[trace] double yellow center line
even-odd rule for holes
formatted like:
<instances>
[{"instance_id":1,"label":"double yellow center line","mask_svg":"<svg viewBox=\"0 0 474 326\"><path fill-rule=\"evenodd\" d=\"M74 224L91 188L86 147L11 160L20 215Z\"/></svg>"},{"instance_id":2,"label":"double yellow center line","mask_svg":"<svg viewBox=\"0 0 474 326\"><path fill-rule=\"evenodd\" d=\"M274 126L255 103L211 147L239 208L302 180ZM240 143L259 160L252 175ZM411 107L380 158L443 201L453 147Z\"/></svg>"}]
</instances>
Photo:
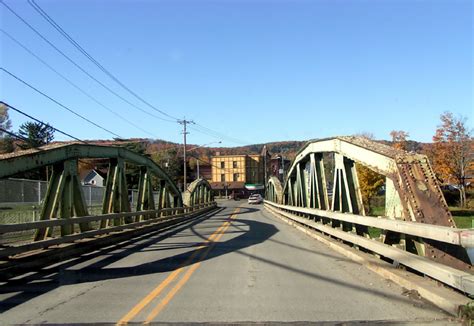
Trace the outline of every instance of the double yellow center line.
<instances>
[{"instance_id":1,"label":"double yellow center line","mask_svg":"<svg viewBox=\"0 0 474 326\"><path fill-rule=\"evenodd\" d=\"M117 325L122 325L126 324L136 316L158 296L188 267L187 271L171 290L166 295L152 310L145 319L144 323L147 324L153 321L174 296L189 279L194 272L199 266L201 261L205 258L222 236L231 224L231 220L235 218L237 213L240 211L240 208L236 208L231 215L209 238L205 240L183 264L179 268L175 270L163 281L130 310L127 314L120 319ZM200 250L207 247L207 249L203 252ZM195 257L199 254L201 255L195 260Z\"/></svg>"}]
</instances>

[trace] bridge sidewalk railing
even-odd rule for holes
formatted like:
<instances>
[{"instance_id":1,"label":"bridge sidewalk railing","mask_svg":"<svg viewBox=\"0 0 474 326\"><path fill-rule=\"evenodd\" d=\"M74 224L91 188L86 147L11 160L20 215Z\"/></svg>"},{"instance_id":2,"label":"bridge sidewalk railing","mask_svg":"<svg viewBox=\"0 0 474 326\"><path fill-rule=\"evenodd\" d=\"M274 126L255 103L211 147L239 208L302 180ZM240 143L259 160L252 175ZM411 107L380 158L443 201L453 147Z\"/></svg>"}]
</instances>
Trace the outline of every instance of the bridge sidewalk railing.
<instances>
[{"instance_id":1,"label":"bridge sidewalk railing","mask_svg":"<svg viewBox=\"0 0 474 326\"><path fill-rule=\"evenodd\" d=\"M322 218L377 228L426 239L430 239L466 248L474 248L474 230L453 228L426 224L351 214L328 211L310 208L297 207L278 204L265 200L265 207L272 212L283 216L293 221L368 250L374 253L392 260L470 295L474 295L474 274L438 263L426 258L383 243L357 234L352 232L332 227L330 223L326 224L318 220Z\"/></svg>"},{"instance_id":2,"label":"bridge sidewalk railing","mask_svg":"<svg viewBox=\"0 0 474 326\"><path fill-rule=\"evenodd\" d=\"M20 243L8 245L0 245L0 259L7 259L12 256L26 253L34 250L43 249L56 245L64 244L87 238L92 238L98 236L142 227L162 223L167 226L204 213L216 207L216 202L210 202L188 207L180 207L132 212L115 213L92 216L86 216L63 219L54 219L23 223L15 224L0 224L0 236L10 233L16 233L28 231L47 230L57 227L74 226L83 223L95 222L96 227L91 230L81 232L77 227L76 233L62 236L54 234L46 239L38 241L33 241L29 239ZM121 225L115 225L104 228L100 228L101 221L111 221L117 219L122 219L125 223ZM127 223L126 221L135 216L135 221Z\"/></svg>"}]
</instances>

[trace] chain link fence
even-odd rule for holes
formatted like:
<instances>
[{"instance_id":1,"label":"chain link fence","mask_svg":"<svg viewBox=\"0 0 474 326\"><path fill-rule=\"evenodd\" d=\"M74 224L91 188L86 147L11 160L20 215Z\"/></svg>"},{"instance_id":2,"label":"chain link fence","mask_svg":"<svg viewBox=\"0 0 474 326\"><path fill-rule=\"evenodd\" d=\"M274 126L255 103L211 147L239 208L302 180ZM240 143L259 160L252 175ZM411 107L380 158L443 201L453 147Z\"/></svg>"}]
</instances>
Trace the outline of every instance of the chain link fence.
<instances>
[{"instance_id":1,"label":"chain link fence","mask_svg":"<svg viewBox=\"0 0 474 326\"><path fill-rule=\"evenodd\" d=\"M48 182L35 180L21 179L11 179L0 180L0 224L21 223L35 221L39 219L42 203L46 195ZM82 192L90 214L95 215L100 214L105 191L105 187L89 185L82 185ZM132 211L135 211L138 194L138 190L129 190L129 197ZM159 192L155 191L154 194L155 203L158 203L159 196Z\"/></svg>"},{"instance_id":2,"label":"chain link fence","mask_svg":"<svg viewBox=\"0 0 474 326\"><path fill-rule=\"evenodd\" d=\"M47 192L48 182L35 180L21 179L4 179L0 181L0 224L12 224L36 221L40 219L42 204ZM105 192L105 187L88 185L82 185L82 192L90 215L99 215L102 211L102 204ZM0 245L27 242L32 240L34 235L34 231L24 231L5 234L0 234ZM131 205L131 210L135 212L138 195L138 190L129 190L129 198ZM159 192L155 191L154 194L155 203L158 203ZM54 231L59 232L59 229Z\"/></svg>"},{"instance_id":3,"label":"chain link fence","mask_svg":"<svg viewBox=\"0 0 474 326\"><path fill-rule=\"evenodd\" d=\"M35 221L39 219L42 203L46 195L48 185L48 181L43 181L23 179L4 179L0 181L0 224L21 223ZM104 196L105 187L86 185L82 185L82 192L90 214L100 214L102 202Z\"/></svg>"},{"instance_id":4,"label":"chain link fence","mask_svg":"<svg viewBox=\"0 0 474 326\"><path fill-rule=\"evenodd\" d=\"M5 179L0 181L0 207L30 205L41 205L46 193L48 185L48 181L43 181L23 179ZM88 206L100 205L102 203L105 187L86 185L82 185L82 191L85 199Z\"/></svg>"}]
</instances>

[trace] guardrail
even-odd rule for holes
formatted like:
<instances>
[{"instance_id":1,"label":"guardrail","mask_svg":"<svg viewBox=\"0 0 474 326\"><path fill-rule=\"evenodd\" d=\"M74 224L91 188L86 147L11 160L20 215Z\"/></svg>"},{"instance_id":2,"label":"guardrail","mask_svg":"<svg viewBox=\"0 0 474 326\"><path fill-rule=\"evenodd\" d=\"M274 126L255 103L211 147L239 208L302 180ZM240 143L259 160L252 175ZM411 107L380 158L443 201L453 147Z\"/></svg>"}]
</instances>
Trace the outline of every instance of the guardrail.
<instances>
[{"instance_id":1,"label":"guardrail","mask_svg":"<svg viewBox=\"0 0 474 326\"><path fill-rule=\"evenodd\" d=\"M125 230L129 230L153 224L163 223L163 227L178 223L189 218L206 212L215 207L217 203L213 202L211 203L201 204L190 207L181 207L133 212L115 213L92 216L86 216L63 219L55 219L23 223L15 224L0 224L0 234L2 234L58 227L70 226L76 224L91 222L98 222L120 218L143 216L145 220L102 228L95 229L58 237L52 237L44 240L0 247L0 258L3 258L35 250L47 248L54 245L69 243L86 238L90 238L105 234L119 232Z\"/></svg>"},{"instance_id":2,"label":"guardrail","mask_svg":"<svg viewBox=\"0 0 474 326\"><path fill-rule=\"evenodd\" d=\"M433 261L429 259L380 242L375 239L366 238L355 233L344 231L311 219L313 217L323 218L378 228L409 235L443 242L468 248L474 247L474 230L445 227L414 222L410 222L344 213L326 211L317 209L297 207L278 204L268 201L264 201L265 207L274 213L279 214L295 222L299 223L371 251L382 256L390 259L448 285L471 295L474 295L474 275Z\"/></svg>"}]
</instances>

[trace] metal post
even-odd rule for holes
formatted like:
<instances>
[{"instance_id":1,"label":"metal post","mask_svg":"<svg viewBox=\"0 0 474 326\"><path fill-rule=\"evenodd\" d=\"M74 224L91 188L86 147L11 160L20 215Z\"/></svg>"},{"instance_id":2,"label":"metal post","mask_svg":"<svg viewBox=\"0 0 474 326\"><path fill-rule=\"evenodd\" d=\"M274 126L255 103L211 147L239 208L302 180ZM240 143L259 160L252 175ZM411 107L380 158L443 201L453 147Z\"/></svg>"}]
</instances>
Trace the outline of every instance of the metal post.
<instances>
[{"instance_id":1,"label":"metal post","mask_svg":"<svg viewBox=\"0 0 474 326\"><path fill-rule=\"evenodd\" d=\"M24 193L24 182L26 181L22 180L20 183L21 187L21 202L23 203L25 202Z\"/></svg>"},{"instance_id":2,"label":"metal post","mask_svg":"<svg viewBox=\"0 0 474 326\"><path fill-rule=\"evenodd\" d=\"M37 197L38 201L38 205L42 204L41 203L41 181L38 181L38 195Z\"/></svg>"},{"instance_id":3,"label":"metal post","mask_svg":"<svg viewBox=\"0 0 474 326\"><path fill-rule=\"evenodd\" d=\"M184 142L183 150L183 154L184 160L183 158L184 170L183 188L183 192L185 192L187 188L187 173L186 154L186 137L187 133L186 128L186 120L184 120L183 128Z\"/></svg>"},{"instance_id":4,"label":"metal post","mask_svg":"<svg viewBox=\"0 0 474 326\"><path fill-rule=\"evenodd\" d=\"M267 178L267 153L266 148L265 146L264 157L264 180L263 184L266 184Z\"/></svg>"},{"instance_id":5,"label":"metal post","mask_svg":"<svg viewBox=\"0 0 474 326\"><path fill-rule=\"evenodd\" d=\"M89 191L89 197L88 195L89 199L88 197L89 201L89 208L93 207L92 206L92 187L90 186L88 187Z\"/></svg>"},{"instance_id":6,"label":"metal post","mask_svg":"<svg viewBox=\"0 0 474 326\"><path fill-rule=\"evenodd\" d=\"M186 191L187 187L187 178L186 159L186 135L189 133L186 128L187 124L194 124L194 121L186 120L185 118L182 120L178 120L178 124L179 123L183 125L183 134L184 138L183 151L183 157L184 163L183 161L184 173L183 188L183 192Z\"/></svg>"},{"instance_id":7,"label":"metal post","mask_svg":"<svg viewBox=\"0 0 474 326\"><path fill-rule=\"evenodd\" d=\"M199 173L200 175L199 166L199 159L195 160L197 161L197 179L199 179Z\"/></svg>"}]
</instances>

